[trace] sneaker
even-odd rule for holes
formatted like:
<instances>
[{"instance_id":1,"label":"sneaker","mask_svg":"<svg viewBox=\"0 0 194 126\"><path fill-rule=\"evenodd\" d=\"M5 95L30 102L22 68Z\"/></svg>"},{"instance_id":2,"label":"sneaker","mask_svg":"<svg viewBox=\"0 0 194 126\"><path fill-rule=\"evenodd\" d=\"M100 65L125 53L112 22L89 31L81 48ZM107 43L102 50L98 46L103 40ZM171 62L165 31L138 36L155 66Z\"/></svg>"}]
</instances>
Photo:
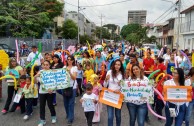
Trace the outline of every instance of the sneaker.
<instances>
[{"instance_id":1,"label":"sneaker","mask_svg":"<svg viewBox=\"0 0 194 126\"><path fill-rule=\"evenodd\" d=\"M2 112L2 114L6 114L7 112L8 111L4 109L0 112Z\"/></svg>"},{"instance_id":2,"label":"sneaker","mask_svg":"<svg viewBox=\"0 0 194 126\"><path fill-rule=\"evenodd\" d=\"M72 122L70 122L68 121L67 125L70 126L72 126Z\"/></svg>"},{"instance_id":3,"label":"sneaker","mask_svg":"<svg viewBox=\"0 0 194 126\"><path fill-rule=\"evenodd\" d=\"M56 123L57 119L56 121L56 116L52 116L51 119L51 121L53 124Z\"/></svg>"},{"instance_id":4,"label":"sneaker","mask_svg":"<svg viewBox=\"0 0 194 126\"><path fill-rule=\"evenodd\" d=\"M28 120L29 118L28 114L27 116L26 114L23 118L24 120Z\"/></svg>"},{"instance_id":5,"label":"sneaker","mask_svg":"<svg viewBox=\"0 0 194 126\"><path fill-rule=\"evenodd\" d=\"M39 124L37 125L39 126L43 126L47 123L46 122L45 120L40 120Z\"/></svg>"}]
</instances>

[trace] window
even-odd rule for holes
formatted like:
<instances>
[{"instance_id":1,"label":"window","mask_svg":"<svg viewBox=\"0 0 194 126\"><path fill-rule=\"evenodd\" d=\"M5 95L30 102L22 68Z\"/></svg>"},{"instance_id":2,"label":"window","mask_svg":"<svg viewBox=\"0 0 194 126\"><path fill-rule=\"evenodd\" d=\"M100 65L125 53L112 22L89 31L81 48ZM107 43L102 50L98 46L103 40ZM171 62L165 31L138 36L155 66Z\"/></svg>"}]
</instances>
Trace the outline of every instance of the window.
<instances>
[{"instance_id":1,"label":"window","mask_svg":"<svg viewBox=\"0 0 194 126\"><path fill-rule=\"evenodd\" d=\"M188 45L190 45L191 39L188 39Z\"/></svg>"}]
</instances>

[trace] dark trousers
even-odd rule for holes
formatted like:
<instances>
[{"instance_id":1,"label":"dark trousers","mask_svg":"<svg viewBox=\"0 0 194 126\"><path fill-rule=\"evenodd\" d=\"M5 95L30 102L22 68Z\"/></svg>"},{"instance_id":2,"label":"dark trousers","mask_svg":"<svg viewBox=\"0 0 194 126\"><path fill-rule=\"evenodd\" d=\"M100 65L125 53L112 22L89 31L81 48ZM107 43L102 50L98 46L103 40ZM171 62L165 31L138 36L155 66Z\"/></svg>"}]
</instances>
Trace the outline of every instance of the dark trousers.
<instances>
[{"instance_id":1,"label":"dark trousers","mask_svg":"<svg viewBox=\"0 0 194 126\"><path fill-rule=\"evenodd\" d=\"M81 96L82 94L82 78L78 78L76 79L78 84L78 88L80 92L79 92Z\"/></svg>"},{"instance_id":2,"label":"dark trousers","mask_svg":"<svg viewBox=\"0 0 194 126\"><path fill-rule=\"evenodd\" d=\"M85 112L85 118L86 116L88 126L92 126L92 122L94 114L94 111L89 111L91 112Z\"/></svg>"},{"instance_id":3,"label":"dark trousers","mask_svg":"<svg viewBox=\"0 0 194 126\"><path fill-rule=\"evenodd\" d=\"M7 97L8 95L6 102L6 103L4 107L4 108L7 112L9 109L9 107L12 101L12 97L13 97L15 91L15 95L17 91L15 89L14 91L14 86L8 86L7 91Z\"/></svg>"},{"instance_id":4,"label":"dark trousers","mask_svg":"<svg viewBox=\"0 0 194 126\"><path fill-rule=\"evenodd\" d=\"M25 103L25 97L23 95L23 98L21 98L19 103L16 103L14 102L11 108L10 112L14 112L18 106L20 106L21 112L22 113L24 113L26 110L25 106L26 108Z\"/></svg>"},{"instance_id":5,"label":"dark trousers","mask_svg":"<svg viewBox=\"0 0 194 126\"><path fill-rule=\"evenodd\" d=\"M35 98L27 98L25 99L27 104L26 107L26 115L28 115L28 116L32 114L33 110L32 105L33 107L33 99Z\"/></svg>"},{"instance_id":6,"label":"dark trousers","mask_svg":"<svg viewBox=\"0 0 194 126\"><path fill-rule=\"evenodd\" d=\"M45 120L45 110L46 102L47 100L47 104L51 114L51 116L56 116L55 107L54 109L53 102L53 94L47 94L49 93L45 94L39 94L40 102L40 118L41 120Z\"/></svg>"},{"instance_id":7,"label":"dark trousers","mask_svg":"<svg viewBox=\"0 0 194 126\"><path fill-rule=\"evenodd\" d=\"M53 93L53 105L56 105L56 93Z\"/></svg>"},{"instance_id":8,"label":"dark trousers","mask_svg":"<svg viewBox=\"0 0 194 126\"><path fill-rule=\"evenodd\" d=\"M162 116L162 111L164 107L164 105L163 101L157 98L156 103L156 113L161 116Z\"/></svg>"},{"instance_id":9,"label":"dark trousers","mask_svg":"<svg viewBox=\"0 0 194 126\"><path fill-rule=\"evenodd\" d=\"M33 98L33 106L37 106L38 102L38 98Z\"/></svg>"}]
</instances>

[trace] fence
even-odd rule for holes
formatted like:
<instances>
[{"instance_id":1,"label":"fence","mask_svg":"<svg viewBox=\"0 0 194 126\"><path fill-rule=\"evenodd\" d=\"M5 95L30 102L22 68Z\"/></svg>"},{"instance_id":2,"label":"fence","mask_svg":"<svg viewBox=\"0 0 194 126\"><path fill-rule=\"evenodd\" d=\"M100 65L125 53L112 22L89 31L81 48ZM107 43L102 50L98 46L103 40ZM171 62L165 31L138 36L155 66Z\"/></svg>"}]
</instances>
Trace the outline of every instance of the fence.
<instances>
[{"instance_id":1,"label":"fence","mask_svg":"<svg viewBox=\"0 0 194 126\"><path fill-rule=\"evenodd\" d=\"M77 44L77 40L67 39L40 39L26 38L22 39L24 38L20 38L16 40L18 40L18 43L19 47L25 42L28 47L32 47L30 46L34 45L38 46L38 43L41 42L42 44L42 52L49 52L53 50L54 48L58 46L58 44L62 43L62 45L63 49L67 49L70 45L75 45ZM0 44L7 44L10 48L14 49L16 48L15 43L16 38L0 38Z\"/></svg>"}]
</instances>

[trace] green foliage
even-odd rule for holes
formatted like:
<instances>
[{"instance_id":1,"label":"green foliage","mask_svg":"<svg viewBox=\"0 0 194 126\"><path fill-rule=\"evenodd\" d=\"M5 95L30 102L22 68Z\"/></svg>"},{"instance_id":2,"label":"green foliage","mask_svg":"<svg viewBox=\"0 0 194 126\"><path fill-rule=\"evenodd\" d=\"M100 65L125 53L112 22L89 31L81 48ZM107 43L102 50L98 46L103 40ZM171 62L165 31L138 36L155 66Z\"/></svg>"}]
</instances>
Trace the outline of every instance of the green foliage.
<instances>
[{"instance_id":1,"label":"green foliage","mask_svg":"<svg viewBox=\"0 0 194 126\"><path fill-rule=\"evenodd\" d=\"M50 28L53 24L54 23L53 21L54 17L59 16L61 13L63 9L63 4L60 3L55 0L8 0L10 1L5 1L0 4L0 36L4 36L6 32L7 33L11 34L11 36L20 37L41 37L46 28Z\"/></svg>"},{"instance_id":2,"label":"green foliage","mask_svg":"<svg viewBox=\"0 0 194 126\"><path fill-rule=\"evenodd\" d=\"M77 36L78 32L78 28L76 24L77 23L75 23L71 20L69 19L65 21L62 28L62 35L61 33L62 37L64 37L66 39L75 39Z\"/></svg>"},{"instance_id":3,"label":"green foliage","mask_svg":"<svg viewBox=\"0 0 194 126\"><path fill-rule=\"evenodd\" d=\"M89 36L85 34L86 35L80 36L80 42L81 44L85 44L87 40L90 44L95 42L94 41L90 36Z\"/></svg>"},{"instance_id":4,"label":"green foliage","mask_svg":"<svg viewBox=\"0 0 194 126\"><path fill-rule=\"evenodd\" d=\"M142 25L136 24L130 24L123 26L123 27L121 31L121 36L125 39L131 43L135 44L139 44L141 42L147 41L147 29L149 28L145 27L140 26Z\"/></svg>"},{"instance_id":5,"label":"green foliage","mask_svg":"<svg viewBox=\"0 0 194 126\"><path fill-rule=\"evenodd\" d=\"M106 39L110 39L111 35L108 30L109 29L98 27L97 25L95 33L98 38L100 38L101 28L102 30L102 38Z\"/></svg>"},{"instance_id":6,"label":"green foliage","mask_svg":"<svg viewBox=\"0 0 194 126\"><path fill-rule=\"evenodd\" d=\"M117 25L113 24L107 24L102 27L107 27L107 28L112 30L112 33L116 31L117 27Z\"/></svg>"}]
</instances>

